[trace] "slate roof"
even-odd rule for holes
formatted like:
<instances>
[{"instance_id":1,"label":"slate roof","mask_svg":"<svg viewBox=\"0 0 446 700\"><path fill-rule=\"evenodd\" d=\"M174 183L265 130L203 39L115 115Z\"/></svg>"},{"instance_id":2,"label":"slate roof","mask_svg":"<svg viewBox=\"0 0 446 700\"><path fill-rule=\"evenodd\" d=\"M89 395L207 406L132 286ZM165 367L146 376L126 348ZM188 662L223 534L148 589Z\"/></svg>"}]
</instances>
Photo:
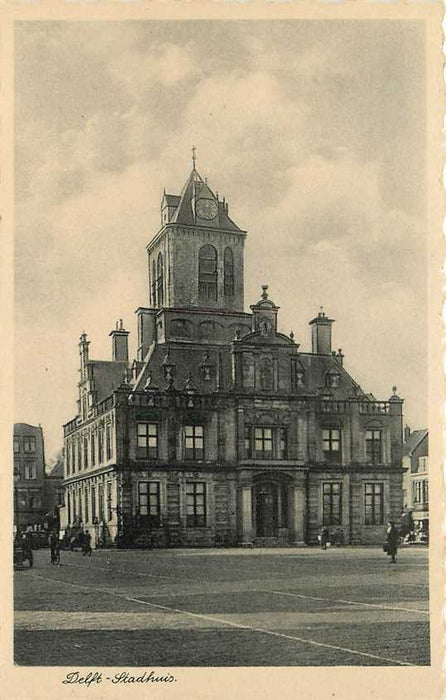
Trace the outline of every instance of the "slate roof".
<instances>
[{"instance_id":1,"label":"slate roof","mask_svg":"<svg viewBox=\"0 0 446 700\"><path fill-rule=\"evenodd\" d=\"M216 196L197 171L193 168L182 190L181 194L178 198L177 208L172 218L171 222L187 225L197 225L192 207L192 202L195 196L214 200L218 207L218 216L213 220L206 222L206 226L227 230L243 232L231 219L225 209L224 203L218 200ZM175 195L165 195L167 197L178 197Z\"/></svg>"},{"instance_id":2,"label":"slate roof","mask_svg":"<svg viewBox=\"0 0 446 700\"><path fill-rule=\"evenodd\" d=\"M64 460L58 460L51 470L47 475L48 478L64 478L63 461Z\"/></svg>"},{"instance_id":3,"label":"slate roof","mask_svg":"<svg viewBox=\"0 0 446 700\"><path fill-rule=\"evenodd\" d=\"M149 381L151 387L165 390L167 385L164 373L166 362L173 366L174 388L181 391L188 389L188 379L192 380L199 393L212 393L219 389L225 391L233 388L231 343L215 345L208 341L204 344L184 344L179 341L171 341L167 343L153 345L132 389L142 391ZM328 398L344 400L356 397L367 399L364 392L334 356L308 353L298 353L297 348L290 339L282 334L277 334L275 338L287 351L283 356L283 362L289 363L289 350L294 347L299 366L306 372L305 387L296 390L295 394L319 396L323 394ZM269 339L261 339L259 333L251 333L239 342L248 350L250 344L258 348L262 340L267 351L271 346ZM327 388L326 375L330 373L338 373L340 377L339 386L334 388ZM211 379L204 379L203 364L211 367ZM283 388L279 388L279 393L284 393Z\"/></svg>"},{"instance_id":4,"label":"slate roof","mask_svg":"<svg viewBox=\"0 0 446 700\"><path fill-rule=\"evenodd\" d=\"M426 429L413 430L405 442L403 448L403 456L411 456L416 448L421 442L428 434L428 430Z\"/></svg>"},{"instance_id":5,"label":"slate roof","mask_svg":"<svg viewBox=\"0 0 446 700\"><path fill-rule=\"evenodd\" d=\"M125 374L128 367L128 363L124 361L107 361L89 360L88 364L92 369L92 378L94 382L94 389L96 393L96 401L99 402L111 395L115 389L117 389L122 382Z\"/></svg>"}]
</instances>

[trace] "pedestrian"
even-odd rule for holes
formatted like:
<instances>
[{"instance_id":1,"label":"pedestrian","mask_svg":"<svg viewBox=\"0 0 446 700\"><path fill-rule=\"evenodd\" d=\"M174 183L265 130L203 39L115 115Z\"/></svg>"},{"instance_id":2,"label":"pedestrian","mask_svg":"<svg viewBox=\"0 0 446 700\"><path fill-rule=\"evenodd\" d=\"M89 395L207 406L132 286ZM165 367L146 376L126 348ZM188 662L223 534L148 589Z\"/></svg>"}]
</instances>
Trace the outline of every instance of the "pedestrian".
<instances>
[{"instance_id":1,"label":"pedestrian","mask_svg":"<svg viewBox=\"0 0 446 700\"><path fill-rule=\"evenodd\" d=\"M329 539L329 531L327 527L323 526L321 530L320 538L321 548L321 549L326 550L327 548L327 543Z\"/></svg>"},{"instance_id":2,"label":"pedestrian","mask_svg":"<svg viewBox=\"0 0 446 700\"><path fill-rule=\"evenodd\" d=\"M54 565L56 564L60 566L60 546L58 534L56 531L53 531L50 536L51 563Z\"/></svg>"},{"instance_id":3,"label":"pedestrian","mask_svg":"<svg viewBox=\"0 0 446 700\"><path fill-rule=\"evenodd\" d=\"M88 530L87 530L84 535L83 556L84 556L88 554L88 556L91 556L92 552L91 543L91 536Z\"/></svg>"},{"instance_id":4,"label":"pedestrian","mask_svg":"<svg viewBox=\"0 0 446 700\"><path fill-rule=\"evenodd\" d=\"M33 562L32 539L32 533L28 530L22 537L23 558L29 560L29 566L33 568Z\"/></svg>"},{"instance_id":5,"label":"pedestrian","mask_svg":"<svg viewBox=\"0 0 446 700\"><path fill-rule=\"evenodd\" d=\"M398 547L399 537L399 533L393 521L389 521L387 530L386 535L386 551L387 555L391 557L391 563L396 563L396 556Z\"/></svg>"}]
</instances>

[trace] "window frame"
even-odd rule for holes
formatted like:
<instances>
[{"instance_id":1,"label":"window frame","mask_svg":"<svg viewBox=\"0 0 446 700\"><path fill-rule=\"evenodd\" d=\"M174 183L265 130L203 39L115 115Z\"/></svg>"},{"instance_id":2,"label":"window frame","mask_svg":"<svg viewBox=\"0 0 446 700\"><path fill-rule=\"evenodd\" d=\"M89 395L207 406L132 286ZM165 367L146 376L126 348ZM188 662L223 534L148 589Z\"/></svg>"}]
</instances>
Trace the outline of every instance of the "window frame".
<instances>
[{"instance_id":1,"label":"window frame","mask_svg":"<svg viewBox=\"0 0 446 700\"><path fill-rule=\"evenodd\" d=\"M113 517L112 502L112 483L109 479L106 483L106 516L107 522L111 521Z\"/></svg>"},{"instance_id":2,"label":"window frame","mask_svg":"<svg viewBox=\"0 0 446 700\"><path fill-rule=\"evenodd\" d=\"M366 463L372 465L379 465L383 463L383 432L382 428L366 428L365 435L365 449ZM376 438L375 434L379 434L379 439ZM372 437L368 437L370 433Z\"/></svg>"},{"instance_id":3,"label":"window frame","mask_svg":"<svg viewBox=\"0 0 446 700\"><path fill-rule=\"evenodd\" d=\"M19 454L21 450L20 449L20 442L21 444L20 437L18 436L13 436L13 454Z\"/></svg>"},{"instance_id":4,"label":"window frame","mask_svg":"<svg viewBox=\"0 0 446 700\"><path fill-rule=\"evenodd\" d=\"M322 484L322 521L324 526L342 526L342 517L343 513L342 502L343 491L342 486L342 482L338 481L324 481ZM339 493L334 493L336 488Z\"/></svg>"},{"instance_id":5,"label":"window frame","mask_svg":"<svg viewBox=\"0 0 446 700\"><path fill-rule=\"evenodd\" d=\"M218 256L217 249L212 244L205 244L198 250L198 296L200 301L217 301L218 297ZM209 252L208 256L204 255Z\"/></svg>"},{"instance_id":6,"label":"window frame","mask_svg":"<svg viewBox=\"0 0 446 700\"><path fill-rule=\"evenodd\" d=\"M233 251L231 247L227 246L224 250L224 296L227 298L233 298L235 289L234 280L234 255Z\"/></svg>"},{"instance_id":7,"label":"window frame","mask_svg":"<svg viewBox=\"0 0 446 700\"><path fill-rule=\"evenodd\" d=\"M154 529L161 527L161 484L159 481L147 480L139 480L137 488L137 510L140 521L143 525L146 524L149 528ZM147 512L141 512L144 508ZM153 506L154 512L151 512Z\"/></svg>"},{"instance_id":8,"label":"window frame","mask_svg":"<svg viewBox=\"0 0 446 700\"><path fill-rule=\"evenodd\" d=\"M36 437L32 435L27 435L23 436L23 452L28 454L37 452L36 451Z\"/></svg>"},{"instance_id":9,"label":"window frame","mask_svg":"<svg viewBox=\"0 0 446 700\"><path fill-rule=\"evenodd\" d=\"M382 526L384 523L384 482L364 482L364 524L367 526ZM371 507L371 517L368 516L368 507ZM376 500L379 499L379 507L376 509ZM367 497L371 497L371 500L369 504L367 502ZM371 489L371 493L367 493L367 488ZM379 517L376 516L377 511Z\"/></svg>"},{"instance_id":10,"label":"window frame","mask_svg":"<svg viewBox=\"0 0 446 700\"><path fill-rule=\"evenodd\" d=\"M205 481L187 481L185 485L185 497L186 519L186 527L191 528L202 528L207 526L207 490ZM202 509L202 514L197 511Z\"/></svg>"},{"instance_id":11,"label":"window frame","mask_svg":"<svg viewBox=\"0 0 446 700\"><path fill-rule=\"evenodd\" d=\"M25 461L24 464L24 480L29 481L36 480L37 478L37 464L35 460L33 461ZM32 475L29 474L32 472Z\"/></svg>"},{"instance_id":12,"label":"window frame","mask_svg":"<svg viewBox=\"0 0 446 700\"><path fill-rule=\"evenodd\" d=\"M342 464L342 429L338 426L326 426L322 428L322 448L324 460L325 461L331 464ZM338 433L336 438L333 433ZM338 445L337 449L333 446L337 444Z\"/></svg>"},{"instance_id":13,"label":"window frame","mask_svg":"<svg viewBox=\"0 0 446 700\"><path fill-rule=\"evenodd\" d=\"M187 424L183 426L183 453L185 461L190 461L203 462L205 457L205 432L203 424ZM188 446L188 441L192 441L192 446Z\"/></svg>"},{"instance_id":14,"label":"window frame","mask_svg":"<svg viewBox=\"0 0 446 700\"><path fill-rule=\"evenodd\" d=\"M155 460L159 459L159 423L152 421L138 421L136 427L136 453L137 459ZM150 445L151 440L155 440L155 445ZM139 444L140 440L145 442L145 444ZM142 429L144 426L145 430Z\"/></svg>"}]
</instances>

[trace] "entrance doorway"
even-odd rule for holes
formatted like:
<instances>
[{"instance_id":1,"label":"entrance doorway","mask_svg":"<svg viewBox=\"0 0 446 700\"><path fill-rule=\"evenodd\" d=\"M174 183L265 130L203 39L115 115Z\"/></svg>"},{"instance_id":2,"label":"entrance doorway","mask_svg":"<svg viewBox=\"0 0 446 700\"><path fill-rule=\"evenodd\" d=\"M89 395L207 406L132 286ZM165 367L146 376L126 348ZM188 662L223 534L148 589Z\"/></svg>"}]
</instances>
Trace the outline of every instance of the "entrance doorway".
<instances>
[{"instance_id":1,"label":"entrance doorway","mask_svg":"<svg viewBox=\"0 0 446 700\"><path fill-rule=\"evenodd\" d=\"M282 482L266 479L257 482L254 486L254 496L255 530L257 538L277 538L279 535L284 536L284 528L288 528L287 486Z\"/></svg>"}]
</instances>

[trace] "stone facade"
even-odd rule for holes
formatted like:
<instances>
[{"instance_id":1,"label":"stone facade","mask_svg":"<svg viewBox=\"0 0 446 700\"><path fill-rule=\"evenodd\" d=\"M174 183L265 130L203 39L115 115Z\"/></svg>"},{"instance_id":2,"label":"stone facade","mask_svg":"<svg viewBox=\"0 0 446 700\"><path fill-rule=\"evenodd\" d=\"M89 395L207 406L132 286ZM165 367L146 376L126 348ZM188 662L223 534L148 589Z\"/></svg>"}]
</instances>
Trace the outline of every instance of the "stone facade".
<instances>
[{"instance_id":1,"label":"stone facade","mask_svg":"<svg viewBox=\"0 0 446 700\"><path fill-rule=\"evenodd\" d=\"M302 352L295 339L278 331L279 308L269 297L267 285L248 314L243 307L243 253L245 234L229 217L228 204L217 197L194 168L180 195L163 194L160 230L148 246L149 306L137 308L138 346L137 358L129 363L126 332L121 322L112 333L112 361L91 361L87 337L81 335L78 415L65 426L65 523L90 529L95 544L150 547L313 544L324 523L347 543L381 543L386 520L402 512L402 400L395 393L385 402L365 393L344 368L343 352L331 350L333 321L321 310L311 322L312 352Z\"/></svg>"}]
</instances>

